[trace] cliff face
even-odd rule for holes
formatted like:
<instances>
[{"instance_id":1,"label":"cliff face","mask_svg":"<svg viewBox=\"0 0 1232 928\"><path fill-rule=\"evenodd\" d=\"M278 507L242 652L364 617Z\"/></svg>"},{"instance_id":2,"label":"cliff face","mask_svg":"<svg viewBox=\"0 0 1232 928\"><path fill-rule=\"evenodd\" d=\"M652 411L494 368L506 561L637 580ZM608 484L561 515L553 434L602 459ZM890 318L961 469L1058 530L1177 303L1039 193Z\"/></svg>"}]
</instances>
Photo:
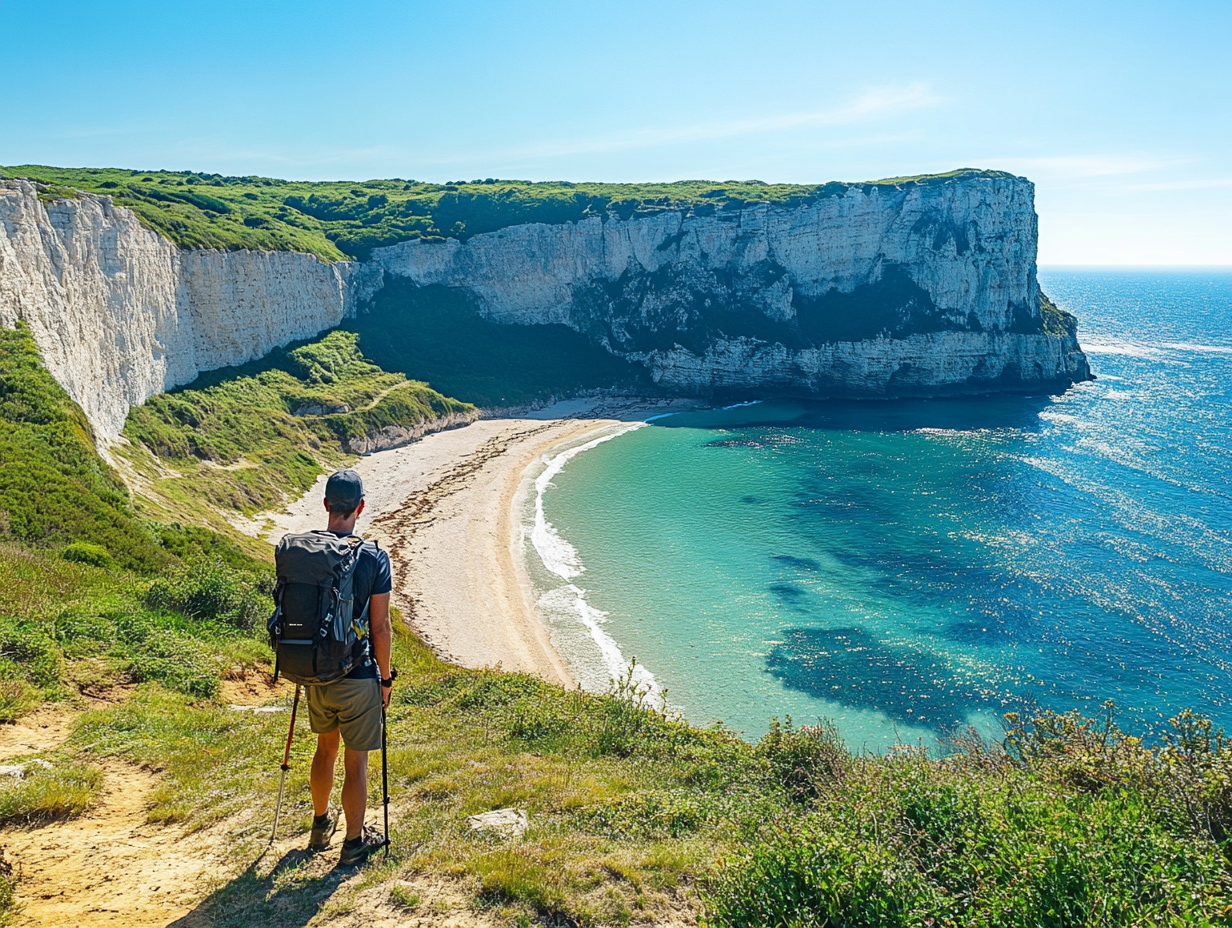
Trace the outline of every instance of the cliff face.
<instances>
[{"instance_id":1,"label":"cliff face","mask_svg":"<svg viewBox=\"0 0 1232 928\"><path fill-rule=\"evenodd\" d=\"M614 353L646 365L659 383L698 395L719 392L891 395L1050 387L1090 378L1089 369L1073 332L1044 333L1035 267L1037 229L1032 183L1016 177L972 175L921 183L849 186L841 193L795 209L760 205L702 215L670 211L637 220L593 219L574 224L516 226L461 242L410 242L374 251L372 264L417 284L467 290L486 316L513 324L562 323L590 336Z\"/></svg>"},{"instance_id":2,"label":"cliff face","mask_svg":"<svg viewBox=\"0 0 1232 928\"><path fill-rule=\"evenodd\" d=\"M100 437L118 437L130 408L156 393L193 380L200 372L259 358L273 348L337 325L349 308L347 280L355 273L352 264L327 265L311 255L271 252L184 251L142 226L130 211L113 207L109 199L87 196L43 205L31 183L5 180L0 183L0 323L10 328L20 319L28 323L50 372L83 408Z\"/></svg>"},{"instance_id":3,"label":"cliff face","mask_svg":"<svg viewBox=\"0 0 1232 928\"><path fill-rule=\"evenodd\" d=\"M130 407L208 370L257 358L279 345L316 334L352 314L392 275L418 286L460 290L489 318L508 325L565 324L621 357L643 364L661 385L687 393L889 395L1051 388L1090 378L1087 362L1072 330L1045 332L1035 271L1036 219L1030 182L1005 175L970 174L895 185L851 185L801 206L667 210L647 217L514 226L466 240L414 241L375 250L369 263L324 264L311 254L182 250L141 226L133 214L93 195L44 205L28 181L0 181L0 324L27 321L50 369L107 439L118 436Z\"/></svg>"}]
</instances>

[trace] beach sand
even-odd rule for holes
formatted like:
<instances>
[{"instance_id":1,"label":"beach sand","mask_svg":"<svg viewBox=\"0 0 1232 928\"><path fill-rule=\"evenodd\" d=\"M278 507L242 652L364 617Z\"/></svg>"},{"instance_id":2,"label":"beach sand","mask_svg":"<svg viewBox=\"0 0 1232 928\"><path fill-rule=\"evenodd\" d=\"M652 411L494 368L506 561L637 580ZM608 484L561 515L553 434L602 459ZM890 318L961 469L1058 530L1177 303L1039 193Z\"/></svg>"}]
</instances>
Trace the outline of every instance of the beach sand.
<instances>
[{"instance_id":1,"label":"beach sand","mask_svg":"<svg viewBox=\"0 0 1232 928\"><path fill-rule=\"evenodd\" d=\"M464 427L431 434L409 445L365 456L354 466L364 480L367 502L356 529L390 553L394 576L394 602L411 628L443 659L468 667L492 667L527 672L569 687L574 683L565 661L553 646L547 629L535 610L533 589L526 574L521 510L543 461L557 451L599 436L605 431L692 403L586 399L562 402L522 416L484 418ZM273 543L284 533L325 527L323 499L325 475L314 487L280 513L267 514L273 525L264 535Z\"/></svg>"}]
</instances>

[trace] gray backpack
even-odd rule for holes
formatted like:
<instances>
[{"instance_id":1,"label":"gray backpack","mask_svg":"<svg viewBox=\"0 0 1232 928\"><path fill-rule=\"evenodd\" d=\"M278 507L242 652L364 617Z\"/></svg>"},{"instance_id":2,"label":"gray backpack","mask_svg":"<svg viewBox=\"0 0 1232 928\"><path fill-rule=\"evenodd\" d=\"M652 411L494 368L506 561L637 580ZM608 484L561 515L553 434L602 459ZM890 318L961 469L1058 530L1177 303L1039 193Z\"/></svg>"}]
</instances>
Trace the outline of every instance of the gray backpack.
<instances>
[{"instance_id":1,"label":"gray backpack","mask_svg":"<svg viewBox=\"0 0 1232 928\"><path fill-rule=\"evenodd\" d=\"M268 622L271 644L276 654L275 679L281 673L294 683L304 685L322 685L341 679L367 657L368 606L359 617L353 616L354 580L364 543L358 536L339 537L328 531L285 534L275 549L277 581L274 612Z\"/></svg>"}]
</instances>

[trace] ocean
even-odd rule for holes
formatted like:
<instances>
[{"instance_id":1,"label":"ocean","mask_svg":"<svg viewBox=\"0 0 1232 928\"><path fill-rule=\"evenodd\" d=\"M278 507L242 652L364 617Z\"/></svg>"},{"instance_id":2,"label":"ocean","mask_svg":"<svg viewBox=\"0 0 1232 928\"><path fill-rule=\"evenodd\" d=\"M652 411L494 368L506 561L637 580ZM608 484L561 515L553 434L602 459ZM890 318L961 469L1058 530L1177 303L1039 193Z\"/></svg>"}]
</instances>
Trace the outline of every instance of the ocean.
<instances>
[{"instance_id":1,"label":"ocean","mask_svg":"<svg viewBox=\"0 0 1232 928\"><path fill-rule=\"evenodd\" d=\"M654 699L699 725L719 722L756 740L775 716L806 725L830 719L853 749L882 750L899 743L933 746L967 725L996 738L1004 713L1078 709L1089 716L1113 700L1122 727L1151 737L1178 710L1189 707L1232 729L1232 274L1225 270L1043 269L1039 276L1046 293L1080 318L1079 336L1098 378L1059 395L850 402L776 401L686 412L618 428L547 460L526 505L528 567L553 638L584 687L601 691L636 658L635 679Z\"/></svg>"}]
</instances>

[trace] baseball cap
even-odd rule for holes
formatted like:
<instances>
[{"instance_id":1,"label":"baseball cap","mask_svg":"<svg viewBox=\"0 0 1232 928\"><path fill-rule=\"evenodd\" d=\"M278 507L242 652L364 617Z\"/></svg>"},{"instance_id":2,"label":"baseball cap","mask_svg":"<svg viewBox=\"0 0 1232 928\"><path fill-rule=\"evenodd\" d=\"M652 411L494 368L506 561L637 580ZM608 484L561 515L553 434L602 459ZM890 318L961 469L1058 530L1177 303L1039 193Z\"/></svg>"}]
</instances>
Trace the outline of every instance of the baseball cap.
<instances>
[{"instance_id":1,"label":"baseball cap","mask_svg":"<svg viewBox=\"0 0 1232 928\"><path fill-rule=\"evenodd\" d=\"M333 473L328 479L325 490L325 500L343 510L354 510L364 496L364 490L361 478L357 472L348 468Z\"/></svg>"}]
</instances>

